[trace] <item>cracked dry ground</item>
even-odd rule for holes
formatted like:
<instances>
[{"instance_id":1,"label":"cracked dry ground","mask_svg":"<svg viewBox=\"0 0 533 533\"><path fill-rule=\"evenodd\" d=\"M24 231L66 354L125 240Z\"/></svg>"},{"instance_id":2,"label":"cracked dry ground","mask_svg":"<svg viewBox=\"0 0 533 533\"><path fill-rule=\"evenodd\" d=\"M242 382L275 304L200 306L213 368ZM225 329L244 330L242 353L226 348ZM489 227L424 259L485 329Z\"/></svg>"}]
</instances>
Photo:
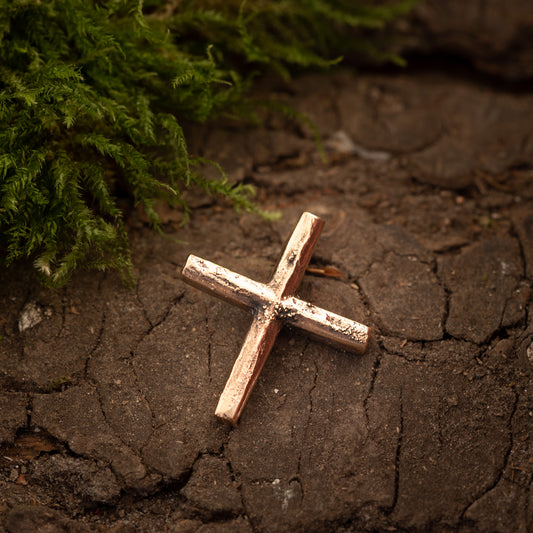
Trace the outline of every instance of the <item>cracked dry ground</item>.
<instances>
[{"instance_id":1,"label":"cracked dry ground","mask_svg":"<svg viewBox=\"0 0 533 533\"><path fill-rule=\"evenodd\" d=\"M0 343L0 531L65 531L274 532L281 531L530 531L533 523L533 389L532 385L533 333L531 285L533 277L533 137L530 130L533 96L484 87L473 81L428 74L394 76L337 74L327 77L304 77L279 93L315 118L330 152L328 165L320 162L309 134L273 120L262 131L225 128L196 130L197 150L223 161L232 176L254 182L264 205L279 209L284 217L271 225L191 197L197 207L191 225L176 231L173 211L162 211L168 229L181 243L152 234L134 212L129 216L138 283L135 291L124 289L115 275L81 274L65 289L50 293L32 281L24 266L2 275L2 339ZM251 320L247 313L185 285L177 275L190 252L265 282L299 214L306 209L324 218L327 223L299 293L302 298L374 327L374 335L368 351L360 357L324 346L297 332L283 330L236 429L214 419L213 411Z\"/></svg>"}]
</instances>

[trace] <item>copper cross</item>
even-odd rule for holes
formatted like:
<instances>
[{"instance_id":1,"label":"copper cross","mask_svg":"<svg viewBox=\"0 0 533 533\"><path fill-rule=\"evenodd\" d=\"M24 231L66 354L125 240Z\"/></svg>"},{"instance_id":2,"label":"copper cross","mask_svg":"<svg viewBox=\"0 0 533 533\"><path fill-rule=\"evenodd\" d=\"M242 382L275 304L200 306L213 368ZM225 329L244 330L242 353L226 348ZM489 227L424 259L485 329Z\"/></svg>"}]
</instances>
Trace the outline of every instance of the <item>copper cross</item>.
<instances>
[{"instance_id":1,"label":"copper cross","mask_svg":"<svg viewBox=\"0 0 533 533\"><path fill-rule=\"evenodd\" d=\"M252 310L253 314L252 324L219 401L215 414L233 424L237 421L276 339L283 323L302 329L339 348L362 353L366 349L370 333L368 327L298 299L294 295L303 277L325 221L310 213L303 213L288 242L270 282L265 285L190 254L182 273L182 278L192 285L238 306Z\"/></svg>"}]
</instances>

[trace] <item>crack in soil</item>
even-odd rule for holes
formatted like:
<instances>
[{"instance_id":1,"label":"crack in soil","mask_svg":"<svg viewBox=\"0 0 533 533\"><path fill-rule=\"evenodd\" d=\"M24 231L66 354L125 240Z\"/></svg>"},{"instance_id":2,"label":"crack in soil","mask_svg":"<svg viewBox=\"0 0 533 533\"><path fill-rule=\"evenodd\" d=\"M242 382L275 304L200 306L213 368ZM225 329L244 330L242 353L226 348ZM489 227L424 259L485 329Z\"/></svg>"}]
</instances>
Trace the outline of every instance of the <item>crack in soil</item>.
<instances>
[{"instance_id":1,"label":"crack in soil","mask_svg":"<svg viewBox=\"0 0 533 533\"><path fill-rule=\"evenodd\" d=\"M389 515L393 513L396 507L399 498L400 482L400 465L402 445L403 441L404 429L403 406L403 391L400 387L399 408L399 425L397 428L398 436L394 463L395 467L394 486L394 492L393 501L391 506L387 513Z\"/></svg>"},{"instance_id":2,"label":"crack in soil","mask_svg":"<svg viewBox=\"0 0 533 533\"><path fill-rule=\"evenodd\" d=\"M144 317L150 326L151 329L153 329L154 325L150 319L144 303L140 297L139 293L140 281L141 280L138 280L135 287L135 296L138 303L139 304L142 311Z\"/></svg>"},{"instance_id":3,"label":"crack in soil","mask_svg":"<svg viewBox=\"0 0 533 533\"><path fill-rule=\"evenodd\" d=\"M517 411L517 407L519 402L519 394L514 390L514 399L507 425L509 440L509 444L503 456L503 464L501 468L497 473L494 480L486 488L482 490L480 494L473 499L473 501L466 506L461 513L459 519L459 525L467 522L465 515L472 506L495 488L502 479L508 467L510 456L514 446L513 419Z\"/></svg>"},{"instance_id":4,"label":"crack in soil","mask_svg":"<svg viewBox=\"0 0 533 533\"><path fill-rule=\"evenodd\" d=\"M241 488L242 484L237 478L231 463L224 453L210 452L200 451L192 462L190 467L178 481L174 481L161 487L155 495L168 491L170 489L174 492L180 492L180 497L189 502L187 497L181 492L188 484L192 477L197 463L205 457L213 457L219 459L225 459L229 470L231 479L240 496L241 504L243 511L241 512L234 510L217 511L209 510L203 512L193 507L190 517L194 518L205 519L207 511L209 523L218 522L222 523L228 520L236 518L240 516L245 517L249 520Z\"/></svg>"},{"instance_id":5,"label":"crack in soil","mask_svg":"<svg viewBox=\"0 0 533 533\"><path fill-rule=\"evenodd\" d=\"M240 515L245 517L249 520L248 512L245 501L244 495L242 489L242 482L240 478L236 473L232 463L227 453L227 443L222 444L222 451L221 455L226 461L228 465L229 470L231 479L235 486L240 497L240 500L243 511L244 512Z\"/></svg>"},{"instance_id":6,"label":"crack in soil","mask_svg":"<svg viewBox=\"0 0 533 533\"><path fill-rule=\"evenodd\" d=\"M431 270L436 279L438 284L443 291L445 296L441 319L441 324L442 336L439 340L444 340L447 334L446 327L450 311L450 302L452 291L448 289L444 281L439 274L438 263L437 259L433 259L432 264Z\"/></svg>"},{"instance_id":7,"label":"crack in soil","mask_svg":"<svg viewBox=\"0 0 533 533\"><path fill-rule=\"evenodd\" d=\"M156 322L152 324L150 320L145 316L148 326L147 330L143 333L135 345L131 352L134 353L139 345L143 342L145 338L149 336L154 330L165 322L170 314L174 306L178 304L182 300L185 295L185 290L182 290L178 295L173 298L170 304L167 308L163 316ZM140 303L144 316L145 311L141 301Z\"/></svg>"},{"instance_id":8,"label":"crack in soil","mask_svg":"<svg viewBox=\"0 0 533 533\"><path fill-rule=\"evenodd\" d=\"M506 297L504 303L501 314L497 331L505 328L502 324L504 319L508 304L513 300L513 294L520 288L521 283L525 282L529 285L530 283L526 275L526 262L523 247L519 237L514 230L514 226L511 222L510 233L514 238L518 245L521 270L520 276L515 287L511 290L510 295ZM527 319L527 305L526 307L526 321ZM511 327L514 325L513 323Z\"/></svg>"},{"instance_id":9,"label":"crack in soil","mask_svg":"<svg viewBox=\"0 0 533 533\"><path fill-rule=\"evenodd\" d=\"M369 430L369 423L368 404L370 400L373 395L375 384L381 363L381 358L378 352L373 363L372 368L370 383L367 394L363 401L363 405L367 430ZM380 342L380 347L384 352L385 350Z\"/></svg>"},{"instance_id":10,"label":"crack in soil","mask_svg":"<svg viewBox=\"0 0 533 533\"><path fill-rule=\"evenodd\" d=\"M91 350L90 350L85 362L84 368L84 372L83 376L85 381L89 381L89 365L92 358L94 354L101 345L105 328L106 317L106 313L105 308L102 312L102 318L101 316L100 326L95 343Z\"/></svg>"},{"instance_id":11,"label":"crack in soil","mask_svg":"<svg viewBox=\"0 0 533 533\"><path fill-rule=\"evenodd\" d=\"M523 243L517 230L515 224L511 218L510 223L509 235L515 239L518 245L521 266L522 268L521 278L520 281L525 281L531 283L527 276L527 259L526 259L524 243Z\"/></svg>"},{"instance_id":12,"label":"crack in soil","mask_svg":"<svg viewBox=\"0 0 533 533\"><path fill-rule=\"evenodd\" d=\"M166 321L172 310L183 298L185 295L185 290L183 290L174 297L165 312L161 319L154 323L146 334L145 337L152 332L156 328L161 325Z\"/></svg>"},{"instance_id":13,"label":"crack in soil","mask_svg":"<svg viewBox=\"0 0 533 533\"><path fill-rule=\"evenodd\" d=\"M105 306L102 307L100 325L94 345L90 350L85 361L83 376L84 380L89 381L89 365L93 355L97 350L100 346L103 338L103 334L105 329L105 324L107 316L106 313ZM104 281L107 277L107 273L103 273L105 274L99 279L97 291L100 295L102 285Z\"/></svg>"}]
</instances>

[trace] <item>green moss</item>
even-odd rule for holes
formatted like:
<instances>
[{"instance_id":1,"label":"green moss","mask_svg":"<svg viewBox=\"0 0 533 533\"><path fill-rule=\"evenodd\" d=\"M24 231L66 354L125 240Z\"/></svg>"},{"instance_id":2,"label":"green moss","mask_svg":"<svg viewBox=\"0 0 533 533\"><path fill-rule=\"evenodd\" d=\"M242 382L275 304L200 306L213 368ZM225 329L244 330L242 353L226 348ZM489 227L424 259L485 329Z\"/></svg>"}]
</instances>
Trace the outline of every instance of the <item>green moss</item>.
<instances>
[{"instance_id":1,"label":"green moss","mask_svg":"<svg viewBox=\"0 0 533 533\"><path fill-rule=\"evenodd\" d=\"M190 155L181 125L185 120L201 122L224 114L248 117L254 112L245 96L256 73L271 69L286 77L294 67L326 67L336 62L335 54L348 47L378 54L369 42L351 34L349 40L342 32L353 27L378 28L410 7L412 1L400 1L386 9L348 0L188 1L169 3L153 0L144 5L138 0L0 0L0 260L5 264L31 257L44 282L52 287L63 284L77 267L118 269L125 279L132 280L132 266L122 212L117 203L118 194L126 194L134 204L141 204L155 228L160 226L153 204L161 197L187 211L181 192L188 187L199 187L211 195L227 197L237 209L257 211L250 186L230 182L223 173L218 180L205 179L196 169L202 162Z\"/></svg>"}]
</instances>

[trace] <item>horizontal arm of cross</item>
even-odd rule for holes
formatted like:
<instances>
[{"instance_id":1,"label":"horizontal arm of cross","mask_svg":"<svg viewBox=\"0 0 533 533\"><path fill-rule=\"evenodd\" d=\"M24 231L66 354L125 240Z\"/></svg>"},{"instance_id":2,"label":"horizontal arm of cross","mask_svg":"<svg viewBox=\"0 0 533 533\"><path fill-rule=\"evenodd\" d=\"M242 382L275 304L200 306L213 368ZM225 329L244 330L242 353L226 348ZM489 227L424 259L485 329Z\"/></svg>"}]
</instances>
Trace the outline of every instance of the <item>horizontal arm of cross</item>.
<instances>
[{"instance_id":1,"label":"horizontal arm of cross","mask_svg":"<svg viewBox=\"0 0 533 533\"><path fill-rule=\"evenodd\" d=\"M193 255L189 255L181 275L189 284L204 291L209 292L220 298L244 309L250 309L265 305L275 299L273 291L266 285L253 280L216 264Z\"/></svg>"},{"instance_id":2,"label":"horizontal arm of cross","mask_svg":"<svg viewBox=\"0 0 533 533\"><path fill-rule=\"evenodd\" d=\"M211 292L215 295L240 307L250 309L262 309L271 308L276 317L286 324L303 330L339 348L362 353L367 347L370 331L368 327L359 323L313 305L295 297L279 297L269 285L257 282L237 273L191 254L183 270L182 276L191 284L205 291Z\"/></svg>"}]
</instances>

